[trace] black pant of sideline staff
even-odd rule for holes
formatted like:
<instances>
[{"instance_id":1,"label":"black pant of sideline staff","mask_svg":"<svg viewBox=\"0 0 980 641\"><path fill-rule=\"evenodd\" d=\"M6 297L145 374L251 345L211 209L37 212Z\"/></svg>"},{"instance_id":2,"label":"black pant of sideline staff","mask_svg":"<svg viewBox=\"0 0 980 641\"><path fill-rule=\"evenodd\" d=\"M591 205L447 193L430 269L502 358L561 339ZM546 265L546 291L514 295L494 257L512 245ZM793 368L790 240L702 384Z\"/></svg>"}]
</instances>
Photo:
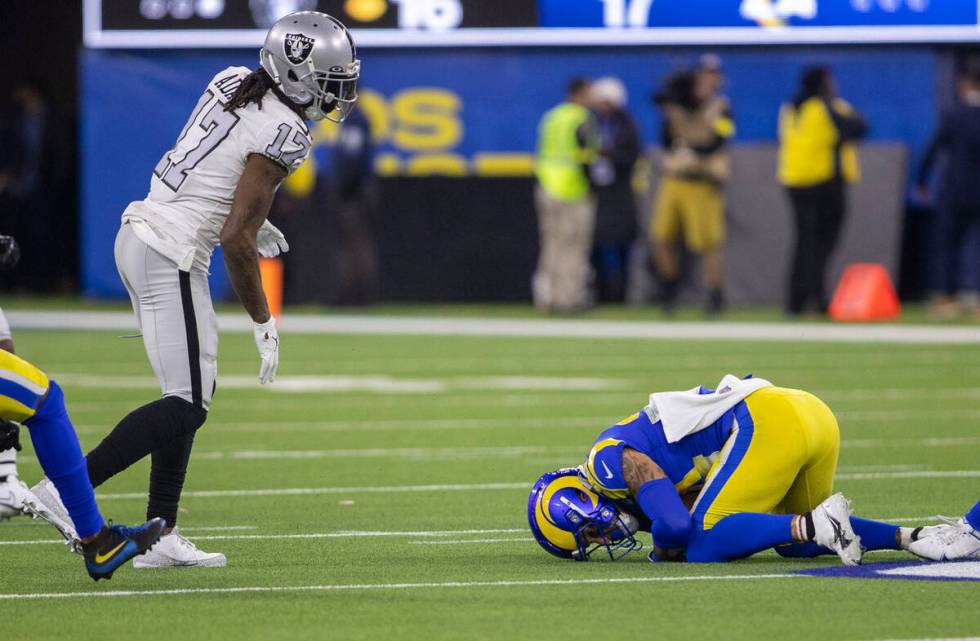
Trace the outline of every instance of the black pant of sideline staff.
<instances>
[{"instance_id":1,"label":"black pant of sideline staff","mask_svg":"<svg viewBox=\"0 0 980 641\"><path fill-rule=\"evenodd\" d=\"M842 180L833 180L812 187L787 189L794 213L796 240L788 289L787 312L791 314L800 314L811 304L822 313L826 312L829 302L826 296L824 285L827 262L838 242L845 213L846 191Z\"/></svg>"}]
</instances>

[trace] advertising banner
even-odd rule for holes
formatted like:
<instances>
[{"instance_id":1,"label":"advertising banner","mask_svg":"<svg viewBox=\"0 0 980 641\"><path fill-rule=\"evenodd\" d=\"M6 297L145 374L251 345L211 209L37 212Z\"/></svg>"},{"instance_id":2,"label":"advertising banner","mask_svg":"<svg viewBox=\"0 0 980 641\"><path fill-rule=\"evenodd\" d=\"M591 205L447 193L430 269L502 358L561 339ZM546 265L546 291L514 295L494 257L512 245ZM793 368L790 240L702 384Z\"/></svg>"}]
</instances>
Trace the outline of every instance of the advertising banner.
<instances>
[{"instance_id":1,"label":"advertising banner","mask_svg":"<svg viewBox=\"0 0 980 641\"><path fill-rule=\"evenodd\" d=\"M290 11L317 10L332 14L351 28L362 47L515 46L659 45L682 44L776 44L890 42L967 42L980 40L977 2L968 0L536 0L271 0L85 0L85 44L94 48L151 48L258 47L269 25Z\"/></svg>"},{"instance_id":2,"label":"advertising banner","mask_svg":"<svg viewBox=\"0 0 980 641\"><path fill-rule=\"evenodd\" d=\"M370 125L376 149L374 166L380 176L433 176L481 178L530 176L540 115L563 99L565 85L572 75L618 75L629 90L629 108L638 123L646 146L659 143L659 119L649 97L670 73L695 63L696 55L654 49L550 50L530 48L494 52L474 49L444 54L442 50L365 50L359 104ZM113 261L112 244L121 213L129 202L146 196L153 167L174 142L205 85L214 74L231 65L257 66L256 51L136 52L86 50L81 75L82 258L83 286L87 294L124 295ZM760 50L727 52L722 57L739 142L775 140L778 106L793 95L802 66L821 62L834 68L841 93L868 117L872 140L902 141L914 154L923 148L934 125L935 55L928 50L860 49L818 52L786 49L781 54ZM332 144L337 131L323 123L314 128L316 148ZM398 199L381 205L395 218L398 214ZM225 273L219 257L212 263L216 274ZM227 291L222 281L215 281L219 293ZM468 210L463 204L457 214L465 219Z\"/></svg>"}]
</instances>

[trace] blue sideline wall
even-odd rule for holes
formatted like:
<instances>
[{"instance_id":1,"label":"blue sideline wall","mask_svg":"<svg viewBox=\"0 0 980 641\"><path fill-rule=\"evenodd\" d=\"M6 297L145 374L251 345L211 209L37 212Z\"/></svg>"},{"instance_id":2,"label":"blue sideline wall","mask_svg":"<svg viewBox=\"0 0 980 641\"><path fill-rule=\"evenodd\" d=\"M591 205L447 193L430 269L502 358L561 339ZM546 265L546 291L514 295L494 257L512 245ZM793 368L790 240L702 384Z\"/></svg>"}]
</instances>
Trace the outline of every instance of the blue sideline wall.
<instances>
[{"instance_id":1,"label":"blue sideline wall","mask_svg":"<svg viewBox=\"0 0 980 641\"><path fill-rule=\"evenodd\" d=\"M364 105L378 136L378 167L385 174L508 175L527 173L527 155L533 150L538 117L561 98L566 80L573 75L615 75L623 79L630 91L630 109L639 122L647 145L658 141L659 121L648 97L669 73L694 63L699 51L671 49L533 49L407 50L362 50ZM81 172L81 265L83 293L94 297L126 296L114 267L112 248L120 214L130 201L145 197L152 168L172 143L209 78L229 65L257 66L257 53L247 50L134 52L88 50L81 58L80 160ZM916 163L936 123L936 87L940 56L929 47L804 49L768 48L721 50L728 79L727 93L734 103L738 142L774 141L778 106L793 93L801 69L808 64L830 64L837 75L840 92L869 118L872 140L903 142ZM229 295L229 290L220 255L213 262L212 287L217 298Z\"/></svg>"}]
</instances>

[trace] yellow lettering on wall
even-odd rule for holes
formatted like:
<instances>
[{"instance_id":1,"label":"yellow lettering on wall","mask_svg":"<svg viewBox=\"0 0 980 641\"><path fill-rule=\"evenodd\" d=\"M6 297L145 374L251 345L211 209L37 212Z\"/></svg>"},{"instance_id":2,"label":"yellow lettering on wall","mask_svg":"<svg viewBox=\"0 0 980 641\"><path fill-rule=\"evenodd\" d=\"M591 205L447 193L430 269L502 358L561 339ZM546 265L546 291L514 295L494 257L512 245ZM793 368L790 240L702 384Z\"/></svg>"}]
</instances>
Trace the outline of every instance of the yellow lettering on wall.
<instances>
[{"instance_id":1,"label":"yellow lettering on wall","mask_svg":"<svg viewBox=\"0 0 980 641\"><path fill-rule=\"evenodd\" d=\"M486 152L475 154L473 158L473 171L477 176L496 177L520 177L533 175L534 165L534 157L532 153L509 152Z\"/></svg>"},{"instance_id":2,"label":"yellow lettering on wall","mask_svg":"<svg viewBox=\"0 0 980 641\"><path fill-rule=\"evenodd\" d=\"M401 168L401 161L397 154L389 153L380 153L375 158L374 166L375 172L378 176L390 176L399 175Z\"/></svg>"},{"instance_id":3,"label":"yellow lettering on wall","mask_svg":"<svg viewBox=\"0 0 980 641\"><path fill-rule=\"evenodd\" d=\"M392 136L392 141L396 147L406 150L432 150L452 148L459 143L463 135L463 126L458 114L462 108L462 101L456 94L448 90L431 88L433 89L411 89L400 92L393 97L391 102L392 112L397 123Z\"/></svg>"},{"instance_id":4,"label":"yellow lettering on wall","mask_svg":"<svg viewBox=\"0 0 980 641\"><path fill-rule=\"evenodd\" d=\"M368 89L359 89L357 106L365 115L368 122L373 141L377 143L387 141L391 135L391 119L385 97L378 92Z\"/></svg>"},{"instance_id":5,"label":"yellow lettering on wall","mask_svg":"<svg viewBox=\"0 0 980 641\"><path fill-rule=\"evenodd\" d=\"M462 156L455 154L421 154L411 157L406 164L405 174L412 176L442 175L449 176L465 176L467 172L467 160Z\"/></svg>"}]
</instances>

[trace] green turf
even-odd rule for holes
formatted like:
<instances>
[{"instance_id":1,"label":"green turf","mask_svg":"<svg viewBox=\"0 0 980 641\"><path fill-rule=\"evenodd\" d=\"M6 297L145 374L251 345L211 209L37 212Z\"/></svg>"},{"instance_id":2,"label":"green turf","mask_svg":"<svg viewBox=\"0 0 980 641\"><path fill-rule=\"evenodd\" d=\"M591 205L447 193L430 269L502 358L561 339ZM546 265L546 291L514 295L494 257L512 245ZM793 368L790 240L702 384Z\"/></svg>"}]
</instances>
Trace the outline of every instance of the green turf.
<instances>
[{"instance_id":1,"label":"green turf","mask_svg":"<svg viewBox=\"0 0 980 641\"><path fill-rule=\"evenodd\" d=\"M364 589L0 601L0 638L5 639L387 639L835 639L856 640L962 637L980 633L977 583L870 581L804 577L551 585L425 586L393 590L391 584L769 575L837 564L835 560L790 561L768 554L726 565L650 565L640 553L623 562L579 564L552 559L526 538L526 490L368 492L357 488L486 483L529 483L547 469L579 463L599 430L642 406L649 391L715 383L724 373L751 373L816 392L838 413L842 427L841 473L978 469L980 346L960 346L618 341L547 339L285 335L279 376L388 376L400 383L423 382L444 387L432 393L383 393L363 391L278 392L273 389L220 389L209 422L198 437L188 480L188 491L296 488L342 488L329 493L248 497L184 497L181 524L205 548L226 552L230 567L221 570L119 571L110 583L92 584L77 560L57 545L0 546L0 580L8 594L305 586L384 586ZM19 352L62 379L85 448L92 447L123 413L156 396L140 342L120 340L111 333L20 333L16 336ZM978 497L978 478L847 479L837 483L864 516L901 518L960 512ZM258 363L250 335L222 336L220 371L225 378L257 375ZM249 540L246 536L331 533L347 530L394 532L506 530L494 533ZM146 489L148 465L142 462L99 489L102 494L139 493ZM520 381L507 390L499 377L594 379L571 391L531 389ZM21 519L0 524L0 540L51 540L48 528ZM143 520L143 500L112 497L103 501L104 514L121 522ZM419 542L510 538L494 543L420 544ZM40 474L36 464L24 461L21 472L31 482ZM875 553L868 560L904 559L899 553ZM291 458L254 458L267 452L291 452ZM927 438L961 437L959 441L922 441ZM194 528L243 527L222 532Z\"/></svg>"}]
</instances>

